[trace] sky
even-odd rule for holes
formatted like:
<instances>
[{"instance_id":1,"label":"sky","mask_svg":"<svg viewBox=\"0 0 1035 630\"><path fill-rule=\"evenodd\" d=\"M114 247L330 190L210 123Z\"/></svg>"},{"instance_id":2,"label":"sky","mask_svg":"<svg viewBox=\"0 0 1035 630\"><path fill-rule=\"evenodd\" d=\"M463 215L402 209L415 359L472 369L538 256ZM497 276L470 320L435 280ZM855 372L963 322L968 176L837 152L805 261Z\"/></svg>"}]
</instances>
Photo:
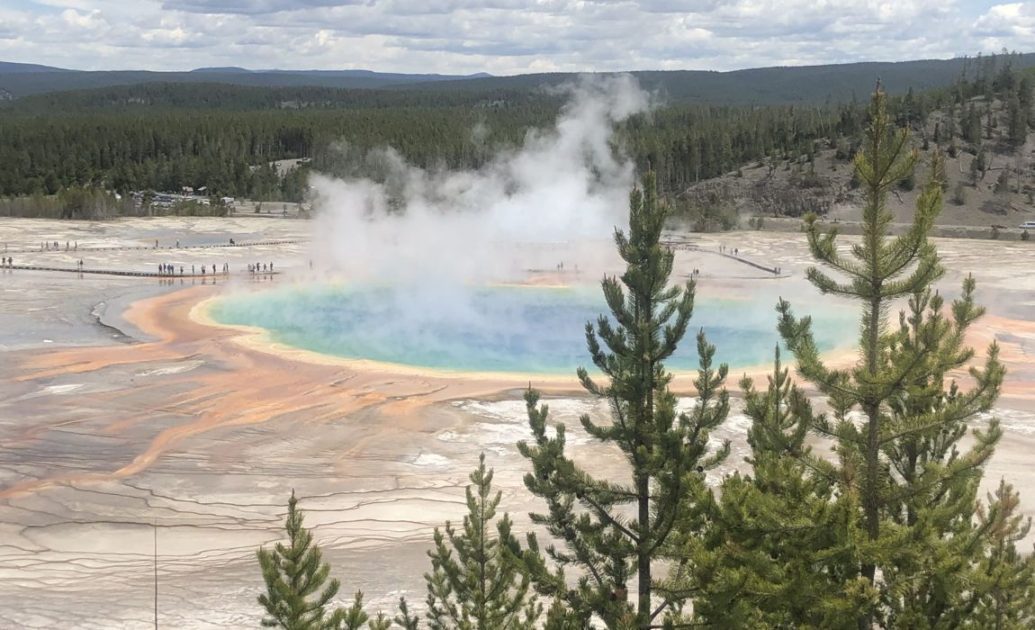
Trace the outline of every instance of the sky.
<instances>
[{"instance_id":1,"label":"sky","mask_svg":"<svg viewBox=\"0 0 1035 630\"><path fill-rule=\"evenodd\" d=\"M660 69L728 70L751 67L940 58L1002 51L1035 52L1035 0L1008 2L957 0L175 0L0 0L0 60L43 64L76 69L186 70L198 67L237 66L253 69L367 69L390 72L462 74L485 72L499 75L554 71L606 71Z\"/></svg>"}]
</instances>

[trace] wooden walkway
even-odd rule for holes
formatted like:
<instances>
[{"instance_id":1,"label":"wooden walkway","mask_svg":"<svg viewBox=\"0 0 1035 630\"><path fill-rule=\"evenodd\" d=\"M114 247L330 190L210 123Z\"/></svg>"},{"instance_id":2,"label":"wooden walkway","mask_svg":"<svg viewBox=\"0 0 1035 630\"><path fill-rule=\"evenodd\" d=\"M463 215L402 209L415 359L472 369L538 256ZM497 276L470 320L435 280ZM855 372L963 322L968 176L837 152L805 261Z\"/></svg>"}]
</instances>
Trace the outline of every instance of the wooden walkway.
<instances>
[{"instance_id":1,"label":"wooden walkway","mask_svg":"<svg viewBox=\"0 0 1035 630\"><path fill-rule=\"evenodd\" d=\"M127 270L67 267L54 267L38 265L17 265L0 267L0 271L40 271L103 275L167 279L190 278L212 278L229 277L232 272L204 273L191 273L173 274L143 271L133 271ZM241 272L250 276L265 276L280 275L281 271L268 271L264 272ZM232 275L243 275L240 273Z\"/></svg>"},{"instance_id":2,"label":"wooden walkway","mask_svg":"<svg viewBox=\"0 0 1035 630\"><path fill-rule=\"evenodd\" d=\"M125 251L158 251L181 250L238 248L260 246L270 246L294 244L307 244L309 240L299 239L284 239L280 240L248 241L231 244L227 243L218 243L191 245L145 246L77 247L50 249L34 249L8 250L0 253L0 255L15 254L77 253L84 252Z\"/></svg>"},{"instance_id":3,"label":"wooden walkway","mask_svg":"<svg viewBox=\"0 0 1035 630\"><path fill-rule=\"evenodd\" d=\"M684 241L669 240L660 242L671 249L677 250L692 251L721 256L741 263L776 276L782 276L781 272L778 268L766 266L736 255L712 250L704 249L695 244Z\"/></svg>"}]
</instances>

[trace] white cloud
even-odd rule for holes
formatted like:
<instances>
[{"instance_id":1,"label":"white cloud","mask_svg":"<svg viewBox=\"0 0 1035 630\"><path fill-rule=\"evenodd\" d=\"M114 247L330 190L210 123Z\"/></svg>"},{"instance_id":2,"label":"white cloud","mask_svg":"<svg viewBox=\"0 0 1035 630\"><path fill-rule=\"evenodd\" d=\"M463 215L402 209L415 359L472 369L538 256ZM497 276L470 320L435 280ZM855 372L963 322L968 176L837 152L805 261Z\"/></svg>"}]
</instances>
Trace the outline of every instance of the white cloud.
<instances>
[{"instance_id":1,"label":"white cloud","mask_svg":"<svg viewBox=\"0 0 1035 630\"><path fill-rule=\"evenodd\" d=\"M521 72L644 69L728 69L762 66L950 56L1007 49L1027 51L1035 50L1035 1L994 4L937 0L224 0L38 0L0 7L0 59L91 69L104 68L186 69L199 66L234 65L256 68L367 68L385 71L464 73L482 71L504 74Z\"/></svg>"}]
</instances>

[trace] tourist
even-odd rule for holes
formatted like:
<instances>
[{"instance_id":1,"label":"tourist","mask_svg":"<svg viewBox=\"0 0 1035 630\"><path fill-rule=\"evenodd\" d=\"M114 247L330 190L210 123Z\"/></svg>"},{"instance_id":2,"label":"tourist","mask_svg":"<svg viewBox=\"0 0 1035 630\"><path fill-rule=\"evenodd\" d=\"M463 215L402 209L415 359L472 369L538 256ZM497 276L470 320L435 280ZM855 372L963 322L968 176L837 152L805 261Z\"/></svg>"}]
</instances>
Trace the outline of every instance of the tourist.
<instances>
[{"instance_id":1,"label":"tourist","mask_svg":"<svg viewBox=\"0 0 1035 630\"><path fill-rule=\"evenodd\" d=\"M78 248L78 244L76 240L74 243L74 248L76 252Z\"/></svg>"},{"instance_id":2,"label":"tourist","mask_svg":"<svg viewBox=\"0 0 1035 630\"><path fill-rule=\"evenodd\" d=\"M273 262L270 262L269 266L270 272L273 272Z\"/></svg>"},{"instance_id":3,"label":"tourist","mask_svg":"<svg viewBox=\"0 0 1035 630\"><path fill-rule=\"evenodd\" d=\"M184 274L184 268L181 264L180 269L180 275L183 276Z\"/></svg>"},{"instance_id":4,"label":"tourist","mask_svg":"<svg viewBox=\"0 0 1035 630\"><path fill-rule=\"evenodd\" d=\"M201 270L201 275L205 275L206 273L206 266L204 265L202 265Z\"/></svg>"},{"instance_id":5,"label":"tourist","mask_svg":"<svg viewBox=\"0 0 1035 630\"><path fill-rule=\"evenodd\" d=\"M192 271L192 276L195 275L196 275L195 266L193 263L191 267Z\"/></svg>"},{"instance_id":6,"label":"tourist","mask_svg":"<svg viewBox=\"0 0 1035 630\"><path fill-rule=\"evenodd\" d=\"M158 265L159 271L158 269L158 274L161 275L163 274L163 265L161 264Z\"/></svg>"},{"instance_id":7,"label":"tourist","mask_svg":"<svg viewBox=\"0 0 1035 630\"><path fill-rule=\"evenodd\" d=\"M180 247L180 241L178 240L176 240L176 248L179 249Z\"/></svg>"}]
</instances>

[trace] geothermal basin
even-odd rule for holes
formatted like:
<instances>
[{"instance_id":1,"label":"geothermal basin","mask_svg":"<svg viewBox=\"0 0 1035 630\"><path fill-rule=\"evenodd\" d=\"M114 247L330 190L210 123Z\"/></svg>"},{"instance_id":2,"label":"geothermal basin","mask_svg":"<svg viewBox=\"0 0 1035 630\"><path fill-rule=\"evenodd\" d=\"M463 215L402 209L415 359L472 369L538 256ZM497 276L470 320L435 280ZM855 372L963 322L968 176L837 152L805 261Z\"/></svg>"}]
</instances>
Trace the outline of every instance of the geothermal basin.
<instances>
[{"instance_id":1,"label":"geothermal basin","mask_svg":"<svg viewBox=\"0 0 1035 630\"><path fill-rule=\"evenodd\" d=\"M155 564L157 564L159 626L194 629L255 628L262 614L254 601L262 586L254 549L282 538L286 499L294 489L345 596L362 587L372 610L393 611L400 595L421 602L432 528L463 518L466 479L483 451L518 532L529 530L528 513L545 508L522 487L528 467L513 445L529 436L521 391L530 384L545 391L552 422L564 422L573 456L601 477L624 475L619 457L581 431L579 416L607 418L607 404L582 395L573 370L589 364L583 325L606 311L597 281L622 270L617 264L554 274L550 261L570 254L558 249L527 265L552 271L509 278L522 286L435 282L379 284L344 281L309 265L311 227L304 222L233 218L168 219L102 223L19 221L4 228L10 242L79 239L80 252L14 253L15 262L72 267L79 257L96 266L150 271L156 262L232 266L220 283L13 270L0 275L0 456L0 627L50 629L74 619L77 629L153 628ZM763 387L777 340L775 302L784 295L799 315L812 315L831 362L856 360L840 343L857 337L857 317L814 291L802 277L810 259L801 234L745 233L694 236L698 251L677 250L673 283L700 269L694 318L679 352L667 365L678 373L671 384L686 405L696 362L693 335L703 326L721 361L730 362L731 417L712 437L731 440L733 453L717 476L741 465L749 450L737 381L747 371ZM1027 262L1032 252L1029 244L938 239L937 245L951 274L938 287L949 294L971 270L978 279L979 301L990 310L975 326L973 344L981 355L989 341L998 340L1009 375L996 410L1006 432L985 474L985 490L1005 477L1021 489L1023 513L1033 515L1035 428L1035 287ZM239 242L276 240L282 244L216 249L169 249L172 243L202 243L234 237ZM785 269L778 278L716 254L732 242L745 258ZM275 261L280 275L257 277L245 270L254 261ZM474 347L527 343L536 350L475 352ZM464 323L443 329L446 318Z\"/></svg>"}]
</instances>

